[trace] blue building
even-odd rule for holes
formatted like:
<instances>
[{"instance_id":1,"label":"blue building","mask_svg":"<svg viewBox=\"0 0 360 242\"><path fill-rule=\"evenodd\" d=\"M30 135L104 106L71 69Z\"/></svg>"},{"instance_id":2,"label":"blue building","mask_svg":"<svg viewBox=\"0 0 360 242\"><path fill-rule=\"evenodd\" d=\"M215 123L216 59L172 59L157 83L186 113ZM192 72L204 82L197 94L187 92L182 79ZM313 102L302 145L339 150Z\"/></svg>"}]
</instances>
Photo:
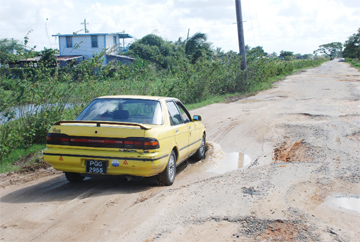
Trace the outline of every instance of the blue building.
<instances>
[{"instance_id":1,"label":"blue building","mask_svg":"<svg viewBox=\"0 0 360 242\"><path fill-rule=\"evenodd\" d=\"M125 56L121 55L121 53L125 53L128 49L125 45L125 39L133 38L131 35L123 33L85 33L83 34L64 34L52 35L53 37L57 37L59 45L60 56L83 56L85 59L92 58L94 54L98 54L105 49L107 49L103 64L107 64L111 61L120 61L125 64L131 63L135 59Z\"/></svg>"}]
</instances>

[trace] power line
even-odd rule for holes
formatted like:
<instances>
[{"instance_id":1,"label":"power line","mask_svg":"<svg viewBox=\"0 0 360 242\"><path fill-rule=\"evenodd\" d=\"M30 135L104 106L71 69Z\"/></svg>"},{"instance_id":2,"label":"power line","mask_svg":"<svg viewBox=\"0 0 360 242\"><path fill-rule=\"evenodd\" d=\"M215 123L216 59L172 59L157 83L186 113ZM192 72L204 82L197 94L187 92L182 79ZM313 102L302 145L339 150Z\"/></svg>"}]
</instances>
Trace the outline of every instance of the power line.
<instances>
[{"instance_id":1,"label":"power line","mask_svg":"<svg viewBox=\"0 0 360 242\"><path fill-rule=\"evenodd\" d=\"M48 32L48 29L47 24L48 18L46 18L45 27L46 34L48 38L49 44L50 42L50 46L52 49L52 46Z\"/></svg>"},{"instance_id":2,"label":"power line","mask_svg":"<svg viewBox=\"0 0 360 242\"><path fill-rule=\"evenodd\" d=\"M251 13L250 5L249 0L247 0L249 12L250 18L251 28L253 35L254 43L256 47L257 45L256 44L256 40L254 31L252 18Z\"/></svg>"},{"instance_id":3,"label":"power line","mask_svg":"<svg viewBox=\"0 0 360 242\"><path fill-rule=\"evenodd\" d=\"M257 18L258 29L260 40L261 46L263 46L261 33L260 28L259 20L257 10L255 7L256 18Z\"/></svg>"}]
</instances>

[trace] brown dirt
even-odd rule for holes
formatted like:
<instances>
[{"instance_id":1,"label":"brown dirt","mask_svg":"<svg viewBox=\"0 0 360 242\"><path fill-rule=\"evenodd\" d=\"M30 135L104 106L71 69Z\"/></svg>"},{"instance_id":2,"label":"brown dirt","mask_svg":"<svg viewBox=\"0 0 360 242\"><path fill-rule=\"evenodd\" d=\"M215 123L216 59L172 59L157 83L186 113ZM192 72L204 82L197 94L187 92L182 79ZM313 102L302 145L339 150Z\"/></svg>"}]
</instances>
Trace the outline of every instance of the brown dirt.
<instances>
[{"instance_id":1,"label":"brown dirt","mask_svg":"<svg viewBox=\"0 0 360 242\"><path fill-rule=\"evenodd\" d=\"M30 154L14 163L15 166L19 166L21 168L18 170L14 172L16 173L21 173L34 172L40 169L46 169L52 166L44 160L42 155L42 151L32 154Z\"/></svg>"},{"instance_id":2,"label":"brown dirt","mask_svg":"<svg viewBox=\"0 0 360 242\"><path fill-rule=\"evenodd\" d=\"M301 234L301 231L307 231L309 228L308 229L306 225L300 223L300 224L295 221L290 221L276 220L268 225L268 227L265 231L264 233L257 237L258 240L263 241L294 241L294 239L300 239L298 234ZM312 241L312 239L308 238L307 237L307 241Z\"/></svg>"},{"instance_id":3,"label":"brown dirt","mask_svg":"<svg viewBox=\"0 0 360 242\"><path fill-rule=\"evenodd\" d=\"M308 157L307 152L308 149L304 143L302 138L302 140L292 143L290 145L286 142L285 142L278 147L274 149L274 155L273 157L274 163L291 162L305 162L312 161L312 159Z\"/></svg>"}]
</instances>

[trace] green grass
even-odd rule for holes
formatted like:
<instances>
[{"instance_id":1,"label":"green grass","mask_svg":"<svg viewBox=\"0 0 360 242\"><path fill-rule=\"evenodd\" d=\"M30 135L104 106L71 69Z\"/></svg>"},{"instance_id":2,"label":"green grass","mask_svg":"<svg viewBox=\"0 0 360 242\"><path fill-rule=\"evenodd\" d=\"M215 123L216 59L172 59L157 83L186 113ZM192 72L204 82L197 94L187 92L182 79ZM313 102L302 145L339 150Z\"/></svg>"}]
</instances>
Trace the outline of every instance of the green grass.
<instances>
[{"instance_id":1,"label":"green grass","mask_svg":"<svg viewBox=\"0 0 360 242\"><path fill-rule=\"evenodd\" d=\"M0 173L15 171L20 169L20 166L14 165L18 160L24 159L28 156L36 153L41 151L42 150L46 147L45 144L35 144L26 149L16 149L7 156L1 163L0 169Z\"/></svg>"},{"instance_id":2,"label":"green grass","mask_svg":"<svg viewBox=\"0 0 360 242\"><path fill-rule=\"evenodd\" d=\"M360 60L358 59L353 59L347 58L345 59L347 63L348 63L352 66L360 70Z\"/></svg>"},{"instance_id":3,"label":"green grass","mask_svg":"<svg viewBox=\"0 0 360 242\"><path fill-rule=\"evenodd\" d=\"M186 104L186 106L188 110L192 110L196 109L216 103L222 103L236 100L240 100L248 97L256 95L258 92L269 89L273 87L273 83L286 79L286 75L281 75L273 77L272 77L267 81L269 82L261 83L259 84L254 86L250 92L246 93L237 93L227 94L220 96L209 97L209 98L204 101L196 103L190 104ZM291 72L288 76L292 75L304 70L313 68L315 67L305 67L307 68L303 68L297 69Z\"/></svg>"}]
</instances>

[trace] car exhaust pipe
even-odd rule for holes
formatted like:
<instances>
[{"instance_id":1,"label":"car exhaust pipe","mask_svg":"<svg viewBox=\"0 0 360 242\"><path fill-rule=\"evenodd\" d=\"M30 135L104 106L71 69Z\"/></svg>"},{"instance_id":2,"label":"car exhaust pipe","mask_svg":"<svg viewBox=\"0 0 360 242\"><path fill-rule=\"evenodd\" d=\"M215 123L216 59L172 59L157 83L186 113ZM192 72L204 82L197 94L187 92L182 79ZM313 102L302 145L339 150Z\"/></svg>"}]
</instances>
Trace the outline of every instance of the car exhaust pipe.
<instances>
[{"instance_id":1,"label":"car exhaust pipe","mask_svg":"<svg viewBox=\"0 0 360 242\"><path fill-rule=\"evenodd\" d=\"M133 177L131 176L123 176L122 181L126 183L132 180Z\"/></svg>"}]
</instances>

